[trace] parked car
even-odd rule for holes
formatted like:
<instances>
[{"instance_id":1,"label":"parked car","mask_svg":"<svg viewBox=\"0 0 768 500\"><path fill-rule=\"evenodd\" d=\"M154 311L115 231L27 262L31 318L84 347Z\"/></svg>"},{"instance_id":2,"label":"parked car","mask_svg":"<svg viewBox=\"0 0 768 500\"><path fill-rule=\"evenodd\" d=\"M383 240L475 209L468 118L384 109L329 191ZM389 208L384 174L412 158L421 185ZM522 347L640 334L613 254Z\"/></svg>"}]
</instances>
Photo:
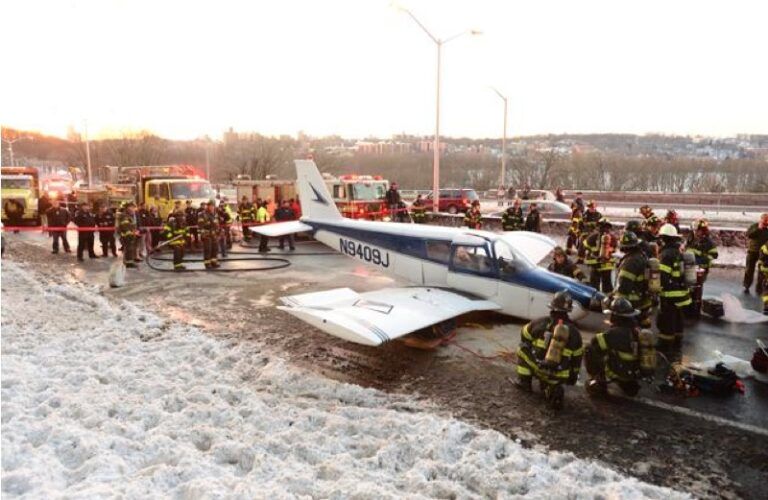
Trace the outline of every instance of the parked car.
<instances>
[{"instance_id":1,"label":"parked car","mask_svg":"<svg viewBox=\"0 0 768 500\"><path fill-rule=\"evenodd\" d=\"M524 214L527 214L531 203L536 203L542 218L545 219L555 219L566 220L570 219L572 213L570 208L567 204L550 200L521 200L521 207ZM504 211L498 211L490 214L489 217L501 217Z\"/></svg>"},{"instance_id":2,"label":"parked car","mask_svg":"<svg viewBox=\"0 0 768 500\"><path fill-rule=\"evenodd\" d=\"M480 199L474 189L462 188L450 188L448 189L440 189L440 197L438 210L441 212L447 212L451 214L463 213L468 210L472 202ZM433 205L433 196L431 192L426 198L425 205L430 210Z\"/></svg>"}]
</instances>

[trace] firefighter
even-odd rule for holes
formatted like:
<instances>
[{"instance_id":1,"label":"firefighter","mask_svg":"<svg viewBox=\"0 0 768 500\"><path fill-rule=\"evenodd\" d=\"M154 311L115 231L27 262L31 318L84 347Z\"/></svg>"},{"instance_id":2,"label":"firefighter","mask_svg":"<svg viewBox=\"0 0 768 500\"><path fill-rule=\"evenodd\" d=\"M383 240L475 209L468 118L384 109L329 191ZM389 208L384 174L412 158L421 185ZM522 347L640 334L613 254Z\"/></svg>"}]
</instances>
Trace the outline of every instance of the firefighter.
<instances>
[{"instance_id":1,"label":"firefighter","mask_svg":"<svg viewBox=\"0 0 768 500\"><path fill-rule=\"evenodd\" d=\"M92 213L90 205L86 202L82 202L74 217L74 223L79 227L78 234L77 261L84 262L83 253L87 250L90 259L97 258L94 249L94 232L92 228L96 227L95 215Z\"/></svg>"},{"instance_id":2,"label":"firefighter","mask_svg":"<svg viewBox=\"0 0 768 500\"><path fill-rule=\"evenodd\" d=\"M520 201L519 199L515 199L512 206L508 207L506 211L502 215L502 231L519 231L523 230L525 221L522 210Z\"/></svg>"},{"instance_id":3,"label":"firefighter","mask_svg":"<svg viewBox=\"0 0 768 500\"><path fill-rule=\"evenodd\" d=\"M587 235L591 234L597 227L599 222L603 217L601 213L597 209L597 205L594 200L590 200L587 204L587 210L583 216L584 234Z\"/></svg>"},{"instance_id":4,"label":"firefighter","mask_svg":"<svg viewBox=\"0 0 768 500\"><path fill-rule=\"evenodd\" d=\"M238 205L238 213L242 226L243 238L245 242L250 241L252 237L248 227L253 223L254 217L254 208L252 203L248 200L247 196L244 195Z\"/></svg>"},{"instance_id":5,"label":"firefighter","mask_svg":"<svg viewBox=\"0 0 768 500\"><path fill-rule=\"evenodd\" d=\"M66 228L70 221L70 212L65 208L61 207L59 199L52 199L52 207L46 212L49 228L59 228L50 232L53 239L52 248L52 254L58 254L59 250L59 239L62 239L63 248L66 253L71 253L70 245L67 239Z\"/></svg>"},{"instance_id":6,"label":"firefighter","mask_svg":"<svg viewBox=\"0 0 768 500\"><path fill-rule=\"evenodd\" d=\"M660 268L661 278L660 307L656 322L658 330L659 346L665 349L681 344L684 330L684 317L683 310L692 303L688 287L685 282L681 249L681 241L677 231L672 224L664 224L659 231L663 246L660 255Z\"/></svg>"},{"instance_id":7,"label":"firefighter","mask_svg":"<svg viewBox=\"0 0 768 500\"><path fill-rule=\"evenodd\" d=\"M540 233L541 231L541 216L536 203L530 203L529 210L525 220L525 231Z\"/></svg>"},{"instance_id":8,"label":"firefighter","mask_svg":"<svg viewBox=\"0 0 768 500\"><path fill-rule=\"evenodd\" d=\"M185 246L187 241L188 233L186 221L186 212L179 206L176 211L172 212L169 216L163 228L163 235L173 251L173 267L174 271L184 271L186 268L183 264Z\"/></svg>"},{"instance_id":9,"label":"firefighter","mask_svg":"<svg viewBox=\"0 0 768 500\"><path fill-rule=\"evenodd\" d=\"M586 281L586 277L581 269L568 258L567 253L562 247L558 246L554 248L553 260L551 264L549 265L548 270L555 273L575 279L581 282Z\"/></svg>"},{"instance_id":10,"label":"firefighter","mask_svg":"<svg viewBox=\"0 0 768 500\"><path fill-rule=\"evenodd\" d=\"M612 272L615 267L612 255L617 245L616 238L611 232L611 223L606 218L602 218L599 222L596 229L584 240L584 247L586 252L584 261L590 268L590 286L605 293L611 292L613 288L612 279Z\"/></svg>"},{"instance_id":11,"label":"firefighter","mask_svg":"<svg viewBox=\"0 0 768 500\"><path fill-rule=\"evenodd\" d=\"M524 326L521 331L521 341L517 353L518 358L516 387L528 392L532 392L532 378L535 377L539 380L548 404L555 409L561 409L564 395L563 384L573 385L577 382L583 351L581 333L568 316L573 307L571 294L565 290L555 293L549 305L550 315L534 320Z\"/></svg>"},{"instance_id":12,"label":"firefighter","mask_svg":"<svg viewBox=\"0 0 768 500\"><path fill-rule=\"evenodd\" d=\"M692 252L696 257L696 265L703 270L704 274L702 279L702 283L706 280L713 261L718 258L718 249L710 235L709 228L709 222L705 219L699 219L692 224L692 230L686 242L686 248Z\"/></svg>"},{"instance_id":13,"label":"firefighter","mask_svg":"<svg viewBox=\"0 0 768 500\"><path fill-rule=\"evenodd\" d=\"M260 203L256 212L256 216L255 220L257 224L265 224L270 221L270 217L269 213L267 209L267 202L265 201ZM259 245L258 252L263 253L269 252L270 250L268 247L268 237L264 235L260 235L260 241Z\"/></svg>"},{"instance_id":14,"label":"firefighter","mask_svg":"<svg viewBox=\"0 0 768 500\"><path fill-rule=\"evenodd\" d=\"M197 226L198 216L200 209L194 207L192 200L187 200L184 212L185 214L185 223L188 229L187 245L189 249L200 247L200 239Z\"/></svg>"},{"instance_id":15,"label":"firefighter","mask_svg":"<svg viewBox=\"0 0 768 500\"><path fill-rule=\"evenodd\" d=\"M582 231L583 220L582 216L582 212L578 205L574 204L572 206L571 223L568 230L568 234L566 244L566 251L570 254L574 254L578 252L579 244Z\"/></svg>"},{"instance_id":16,"label":"firefighter","mask_svg":"<svg viewBox=\"0 0 768 500\"><path fill-rule=\"evenodd\" d=\"M630 301L632 307L639 311L638 322L642 328L651 328L650 314L652 306L652 302L648 287L648 282L646 276L649 271L649 265L648 258L642 249L641 242L633 232L625 231L620 241L620 250L625 253L618 267L616 287L613 294L613 298L624 298Z\"/></svg>"},{"instance_id":17,"label":"firefighter","mask_svg":"<svg viewBox=\"0 0 768 500\"><path fill-rule=\"evenodd\" d=\"M128 202L123 210L120 214L117 227L122 247L124 265L128 268L133 268L137 267L136 262L139 260L137 256L137 247L140 235L135 211L136 205L132 202Z\"/></svg>"},{"instance_id":18,"label":"firefighter","mask_svg":"<svg viewBox=\"0 0 768 500\"><path fill-rule=\"evenodd\" d=\"M99 208L95 219L97 228L99 226L99 238L102 250L103 257L108 257L110 249L114 257L117 257L115 237L115 214L103 204Z\"/></svg>"},{"instance_id":19,"label":"firefighter","mask_svg":"<svg viewBox=\"0 0 768 500\"><path fill-rule=\"evenodd\" d=\"M480 209L480 204L478 200L474 200L470 208L466 213L464 218L464 222L465 226L471 229L482 229L482 223Z\"/></svg>"},{"instance_id":20,"label":"firefighter","mask_svg":"<svg viewBox=\"0 0 768 500\"><path fill-rule=\"evenodd\" d=\"M768 242L761 247L759 257L759 266L760 274L759 279L762 279L763 283L762 295L763 309L763 314L768 316Z\"/></svg>"},{"instance_id":21,"label":"firefighter","mask_svg":"<svg viewBox=\"0 0 768 500\"><path fill-rule=\"evenodd\" d=\"M414 223L421 224L425 223L426 217L426 209L424 201L421 194L418 194L411 206L411 210Z\"/></svg>"},{"instance_id":22,"label":"firefighter","mask_svg":"<svg viewBox=\"0 0 768 500\"><path fill-rule=\"evenodd\" d=\"M679 218L677 212L673 209L669 209L666 214L664 218L664 223L673 225L680 234Z\"/></svg>"},{"instance_id":23,"label":"firefighter","mask_svg":"<svg viewBox=\"0 0 768 500\"><path fill-rule=\"evenodd\" d=\"M625 225L625 232L633 232L638 239L638 245L645 255L645 256L649 258L657 256L657 249L656 245L649 242L645 239L645 232L643 229L642 222L637 219L630 219Z\"/></svg>"},{"instance_id":24,"label":"firefighter","mask_svg":"<svg viewBox=\"0 0 768 500\"><path fill-rule=\"evenodd\" d=\"M599 396L607 394L607 384L615 381L626 395L633 396L640 390L639 382L643 377L652 375L651 369L641 363L642 354L651 354L655 361L655 353L652 342L643 345L636 319L639 313L626 298L615 298L603 313L610 315L610 327L604 332L598 333L585 349L585 364L590 379L585 386L590 396Z\"/></svg>"},{"instance_id":25,"label":"firefighter","mask_svg":"<svg viewBox=\"0 0 768 500\"><path fill-rule=\"evenodd\" d=\"M648 221L651 217L656 217L652 209L648 204L641 206L639 209L640 214L643 216L644 221Z\"/></svg>"},{"instance_id":26,"label":"firefighter","mask_svg":"<svg viewBox=\"0 0 768 500\"><path fill-rule=\"evenodd\" d=\"M220 234L218 242L220 250L220 254L223 258L227 256L227 250L231 248L232 244L231 233L231 225L234 219L232 212L227 203L227 198L223 197L216 210L217 215L220 227Z\"/></svg>"},{"instance_id":27,"label":"firefighter","mask_svg":"<svg viewBox=\"0 0 768 500\"><path fill-rule=\"evenodd\" d=\"M768 213L762 213L759 222L753 224L746 230L747 244L746 268L743 280L744 293L748 294L754 279L756 263L759 259L760 250L764 244L768 243ZM755 288L755 292L759 295L762 293L764 282L758 277Z\"/></svg>"},{"instance_id":28,"label":"firefighter","mask_svg":"<svg viewBox=\"0 0 768 500\"><path fill-rule=\"evenodd\" d=\"M201 211L198 217L197 224L203 248L203 254L204 264L206 269L212 269L220 267L217 257L217 243L219 236L220 230L218 218L215 211L215 204L212 199L210 202L201 204Z\"/></svg>"}]
</instances>

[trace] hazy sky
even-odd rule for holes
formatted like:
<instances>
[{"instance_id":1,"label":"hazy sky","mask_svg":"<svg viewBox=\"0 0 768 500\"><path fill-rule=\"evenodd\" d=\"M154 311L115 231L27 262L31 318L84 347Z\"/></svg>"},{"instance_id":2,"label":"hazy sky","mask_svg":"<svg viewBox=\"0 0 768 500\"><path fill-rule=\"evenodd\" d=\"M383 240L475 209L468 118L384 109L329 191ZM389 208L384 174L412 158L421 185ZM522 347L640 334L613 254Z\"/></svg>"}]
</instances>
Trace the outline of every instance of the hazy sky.
<instances>
[{"instance_id":1,"label":"hazy sky","mask_svg":"<svg viewBox=\"0 0 768 500\"><path fill-rule=\"evenodd\" d=\"M218 137L228 127L271 134L294 133L390 136L394 133L430 134L434 132L436 46L407 15L392 7L388 0L244 1L97 0L3 1L0 123L62 135L70 123L80 129L86 118L92 135L124 128L147 128L169 138ZM458 38L443 47L442 130L447 136L501 136L502 102L488 87L495 86L510 97L509 134L614 132L731 135L737 133L768 133L768 1L614 0L446 1L400 0L439 38L475 27L485 34Z\"/></svg>"}]
</instances>

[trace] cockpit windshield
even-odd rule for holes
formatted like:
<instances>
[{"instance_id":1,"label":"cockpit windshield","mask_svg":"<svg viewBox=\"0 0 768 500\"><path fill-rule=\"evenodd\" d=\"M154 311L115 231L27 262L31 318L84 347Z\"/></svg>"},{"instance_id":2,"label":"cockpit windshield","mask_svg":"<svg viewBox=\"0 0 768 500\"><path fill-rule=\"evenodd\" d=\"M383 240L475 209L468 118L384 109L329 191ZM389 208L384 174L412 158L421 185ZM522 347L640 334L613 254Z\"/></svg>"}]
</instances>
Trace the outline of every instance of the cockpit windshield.
<instances>
[{"instance_id":1,"label":"cockpit windshield","mask_svg":"<svg viewBox=\"0 0 768 500\"><path fill-rule=\"evenodd\" d=\"M499 265L499 269L504 270L515 270L530 269L536 267L523 253L517 251L506 241L500 238L494 242L494 252Z\"/></svg>"}]
</instances>

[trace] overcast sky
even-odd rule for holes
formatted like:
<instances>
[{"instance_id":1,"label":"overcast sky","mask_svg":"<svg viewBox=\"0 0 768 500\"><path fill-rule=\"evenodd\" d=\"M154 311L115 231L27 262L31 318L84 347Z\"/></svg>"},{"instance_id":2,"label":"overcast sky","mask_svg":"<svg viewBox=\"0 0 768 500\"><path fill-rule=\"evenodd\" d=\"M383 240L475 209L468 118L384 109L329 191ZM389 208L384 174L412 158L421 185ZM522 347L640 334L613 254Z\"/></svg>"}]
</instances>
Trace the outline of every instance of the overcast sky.
<instances>
[{"instance_id":1,"label":"overcast sky","mask_svg":"<svg viewBox=\"0 0 768 500\"><path fill-rule=\"evenodd\" d=\"M0 123L64 136L68 124L81 129L85 119L93 136L112 130L146 128L169 138L219 137L228 126L270 134L339 134L350 136L435 133L436 46L418 26L387 0L245 1L98 0L2 1L2 63ZM725 135L768 132L768 1L604 0L434 1L400 0L438 37L447 37L467 29L481 29L484 35L461 37L443 46L442 132L450 136L495 137L501 136L503 101L489 89L495 86L509 96L509 134L614 132Z\"/></svg>"}]
</instances>

